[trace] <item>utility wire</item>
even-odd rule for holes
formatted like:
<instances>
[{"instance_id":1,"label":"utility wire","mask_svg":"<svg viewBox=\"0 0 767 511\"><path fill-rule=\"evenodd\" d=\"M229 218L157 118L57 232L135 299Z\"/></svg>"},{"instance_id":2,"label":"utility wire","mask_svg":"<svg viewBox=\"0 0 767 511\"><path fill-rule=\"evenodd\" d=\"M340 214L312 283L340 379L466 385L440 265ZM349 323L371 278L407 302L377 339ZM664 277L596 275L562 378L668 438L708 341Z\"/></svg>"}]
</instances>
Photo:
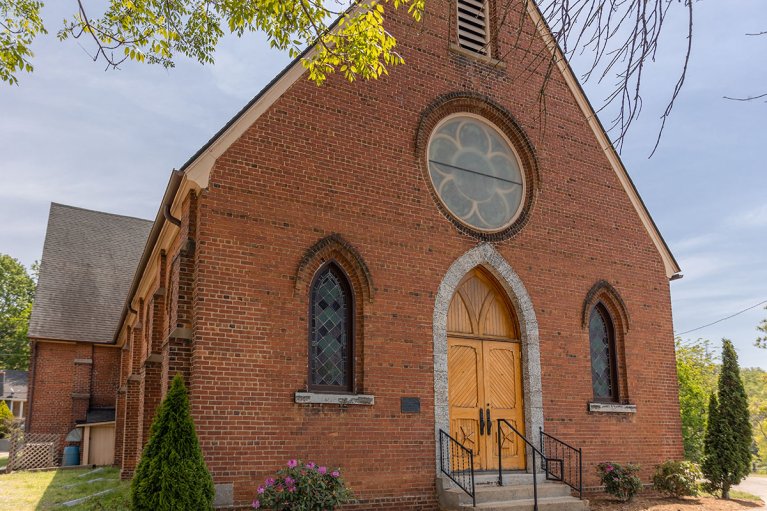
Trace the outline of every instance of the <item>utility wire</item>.
<instances>
[{"instance_id":1,"label":"utility wire","mask_svg":"<svg viewBox=\"0 0 767 511\"><path fill-rule=\"evenodd\" d=\"M706 328L713 325L724 321L732 318L755 308L767 303L767 299L761 302L744 309L728 316L712 322L689 330L680 333L676 333L673 335L679 336L683 335Z\"/></svg>"}]
</instances>

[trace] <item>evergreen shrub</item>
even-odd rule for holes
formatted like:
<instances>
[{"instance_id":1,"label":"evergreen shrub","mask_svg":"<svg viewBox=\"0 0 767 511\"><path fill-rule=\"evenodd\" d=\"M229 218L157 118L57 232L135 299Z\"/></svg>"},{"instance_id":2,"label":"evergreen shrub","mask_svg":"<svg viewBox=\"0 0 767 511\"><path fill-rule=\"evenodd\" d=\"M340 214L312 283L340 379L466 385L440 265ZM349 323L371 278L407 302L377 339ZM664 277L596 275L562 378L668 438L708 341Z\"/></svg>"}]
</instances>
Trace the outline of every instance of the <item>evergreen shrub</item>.
<instances>
[{"instance_id":1,"label":"evergreen shrub","mask_svg":"<svg viewBox=\"0 0 767 511\"><path fill-rule=\"evenodd\" d=\"M151 427L150 435L135 473L131 486L131 499L134 511L176 511L187 510L204 511L213 509L214 489L212 478L204 461L190 412L188 395L181 376L176 375L166 396L158 409Z\"/></svg>"},{"instance_id":2,"label":"evergreen shrub","mask_svg":"<svg viewBox=\"0 0 767 511\"><path fill-rule=\"evenodd\" d=\"M751 425L749 418L748 401L741 377L736 353L731 341L723 339L722 364L716 395L712 394L709 403L709 414L704 445L704 460L702 466L703 473L707 480L705 489L711 493L720 495L728 500L731 487L741 482L750 473L752 456L751 448L753 441Z\"/></svg>"}]
</instances>

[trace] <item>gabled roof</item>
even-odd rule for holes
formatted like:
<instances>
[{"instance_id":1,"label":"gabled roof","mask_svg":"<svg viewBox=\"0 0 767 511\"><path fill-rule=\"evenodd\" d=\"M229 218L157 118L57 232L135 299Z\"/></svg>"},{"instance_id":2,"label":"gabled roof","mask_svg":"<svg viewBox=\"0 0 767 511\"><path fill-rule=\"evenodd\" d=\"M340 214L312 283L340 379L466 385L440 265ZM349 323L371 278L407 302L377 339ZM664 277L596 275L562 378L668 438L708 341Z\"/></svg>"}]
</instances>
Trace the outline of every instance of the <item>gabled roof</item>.
<instances>
[{"instance_id":1,"label":"gabled roof","mask_svg":"<svg viewBox=\"0 0 767 511\"><path fill-rule=\"evenodd\" d=\"M193 155L183 165L180 170L172 172L151 233L124 304L120 321L112 337L113 342L117 342L132 301L143 277L144 270L166 224L166 220L176 202L178 192L191 182L195 188L206 189L211 171L217 159L293 85L303 76L306 70L302 63L303 59L310 57L318 49L315 45L307 48L278 74ZM554 57L558 68L587 120L600 146L628 196L646 230L662 259L667 277L672 280L681 277L679 266L648 211L628 173L576 77L558 45L535 2L526 2L529 16ZM342 15L329 28L333 31Z\"/></svg>"},{"instance_id":2,"label":"gabled roof","mask_svg":"<svg viewBox=\"0 0 767 511\"><path fill-rule=\"evenodd\" d=\"M52 203L50 211L37 288L28 332L29 338L109 343L120 318L120 313L152 224L148 220L100 212Z\"/></svg>"},{"instance_id":3,"label":"gabled roof","mask_svg":"<svg viewBox=\"0 0 767 511\"><path fill-rule=\"evenodd\" d=\"M28 372L19 370L6 370L8 369L0 371L0 373L4 373L4 377L2 378L2 388L0 388L0 399L5 399L26 400L28 391Z\"/></svg>"},{"instance_id":4,"label":"gabled roof","mask_svg":"<svg viewBox=\"0 0 767 511\"><path fill-rule=\"evenodd\" d=\"M612 167L663 261L667 277L671 279L679 278L681 269L649 213L626 169L592 106L535 2L527 2L528 13L540 36L554 56L557 66L593 132L598 143ZM202 189L207 188L211 170L217 158L221 155L305 73L301 60L310 56L317 48L313 46L308 48L285 68L261 91L182 166L181 171Z\"/></svg>"}]
</instances>

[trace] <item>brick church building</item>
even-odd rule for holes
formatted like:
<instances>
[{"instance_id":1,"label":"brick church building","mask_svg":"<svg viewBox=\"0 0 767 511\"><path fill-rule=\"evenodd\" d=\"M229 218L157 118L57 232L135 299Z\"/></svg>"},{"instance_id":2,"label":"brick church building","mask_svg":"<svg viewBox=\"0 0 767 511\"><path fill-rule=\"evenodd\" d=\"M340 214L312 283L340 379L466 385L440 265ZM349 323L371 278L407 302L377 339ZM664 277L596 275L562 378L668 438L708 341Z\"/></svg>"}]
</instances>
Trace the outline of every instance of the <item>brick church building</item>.
<instances>
[{"instance_id":1,"label":"brick church building","mask_svg":"<svg viewBox=\"0 0 767 511\"><path fill-rule=\"evenodd\" d=\"M669 282L680 276L679 268L573 74L532 2L517 5L522 31L500 24L493 1L428 2L423 22L414 26L404 13L391 13L387 22L407 63L378 81L348 83L336 75L320 88L308 81L300 60L289 65L179 170L173 171L153 223L53 205L33 319L30 431L65 433L93 413L113 410L114 460L126 478L134 471L154 413L174 374L181 373L187 382L197 431L222 506L249 505L263 479L294 457L342 468L361 509L435 509L455 491L445 472L463 486L472 467L476 485L500 468L512 474L531 473L535 448L542 448L575 487L598 485L594 467L602 461L639 462L646 482L655 464L682 456ZM529 70L530 59L545 52L558 58L546 85L546 110L539 109L539 93L548 69ZM583 481L573 478L573 460L555 451L565 446L540 431L582 451Z\"/></svg>"}]
</instances>

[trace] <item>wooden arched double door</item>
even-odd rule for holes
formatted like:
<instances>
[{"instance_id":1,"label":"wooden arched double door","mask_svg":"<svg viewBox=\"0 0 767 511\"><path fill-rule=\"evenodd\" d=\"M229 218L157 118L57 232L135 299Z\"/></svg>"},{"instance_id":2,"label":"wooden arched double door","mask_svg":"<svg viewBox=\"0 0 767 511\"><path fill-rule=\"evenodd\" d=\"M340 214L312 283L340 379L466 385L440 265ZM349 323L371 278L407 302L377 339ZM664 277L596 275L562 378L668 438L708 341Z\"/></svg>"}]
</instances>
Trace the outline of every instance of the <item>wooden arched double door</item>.
<instances>
[{"instance_id":1,"label":"wooden arched double door","mask_svg":"<svg viewBox=\"0 0 767 511\"><path fill-rule=\"evenodd\" d=\"M521 367L521 348L518 324L514 312L494 278L482 269L477 268L468 274L459 285L450 305L447 324L448 346L448 371L450 434L474 453L474 470L495 470L499 467L498 450L497 419L504 418L524 435L524 409ZM501 443L502 465L507 470L524 469L526 461L524 443L506 427L502 432Z\"/></svg>"}]
</instances>

